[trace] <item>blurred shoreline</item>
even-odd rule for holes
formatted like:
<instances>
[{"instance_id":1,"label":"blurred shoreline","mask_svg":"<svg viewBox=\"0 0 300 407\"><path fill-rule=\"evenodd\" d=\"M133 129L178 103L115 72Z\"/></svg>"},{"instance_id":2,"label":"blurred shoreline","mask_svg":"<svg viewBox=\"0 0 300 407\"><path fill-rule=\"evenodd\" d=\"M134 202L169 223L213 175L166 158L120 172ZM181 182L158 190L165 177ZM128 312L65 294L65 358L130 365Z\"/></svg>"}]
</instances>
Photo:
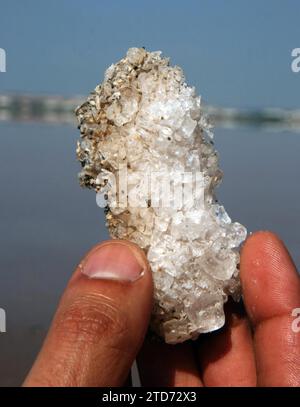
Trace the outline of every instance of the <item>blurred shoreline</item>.
<instances>
[{"instance_id":1,"label":"blurred shoreline","mask_svg":"<svg viewBox=\"0 0 300 407\"><path fill-rule=\"evenodd\" d=\"M58 95L9 94L2 94L0 97L0 122L6 121L23 122L42 122L47 123L76 125L76 121L74 113L74 109L85 100L84 96L65 97ZM300 109L265 108L263 109L245 109L229 108L206 105L204 103L203 110L208 116L213 126L227 128L246 126L262 127L268 130L287 130L300 132Z\"/></svg>"}]
</instances>

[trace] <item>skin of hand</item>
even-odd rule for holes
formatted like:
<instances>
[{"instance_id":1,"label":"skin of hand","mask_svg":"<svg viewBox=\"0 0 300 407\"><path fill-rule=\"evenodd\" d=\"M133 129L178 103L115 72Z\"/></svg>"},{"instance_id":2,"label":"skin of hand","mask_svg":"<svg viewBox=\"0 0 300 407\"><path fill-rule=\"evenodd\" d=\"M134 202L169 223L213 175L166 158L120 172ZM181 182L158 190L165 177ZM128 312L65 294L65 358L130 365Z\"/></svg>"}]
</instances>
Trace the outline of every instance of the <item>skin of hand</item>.
<instances>
[{"instance_id":1,"label":"skin of hand","mask_svg":"<svg viewBox=\"0 0 300 407\"><path fill-rule=\"evenodd\" d=\"M295 317L293 310L300 307L300 279L289 253L280 239L270 232L256 232L248 238L241 251L240 272L244 305L230 303L226 304L226 325L218 331L200 336L198 340L176 345L170 345L145 339L152 307L153 289L151 274L145 255L137 246L129 242L117 240L103 242L92 249L85 257L75 271L63 295L42 348L23 386L121 386L128 383L131 365L137 359L141 382L145 386L300 386L300 329L293 329Z\"/></svg>"}]
</instances>

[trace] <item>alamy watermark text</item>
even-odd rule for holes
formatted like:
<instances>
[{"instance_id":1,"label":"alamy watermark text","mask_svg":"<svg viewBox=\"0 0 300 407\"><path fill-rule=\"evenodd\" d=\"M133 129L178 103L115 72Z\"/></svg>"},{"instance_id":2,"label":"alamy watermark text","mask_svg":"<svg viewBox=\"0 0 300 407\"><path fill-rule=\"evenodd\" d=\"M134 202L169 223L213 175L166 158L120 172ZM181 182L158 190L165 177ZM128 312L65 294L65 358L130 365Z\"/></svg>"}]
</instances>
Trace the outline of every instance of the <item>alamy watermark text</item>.
<instances>
[{"instance_id":1,"label":"alamy watermark text","mask_svg":"<svg viewBox=\"0 0 300 407\"><path fill-rule=\"evenodd\" d=\"M292 60L291 67L292 71L295 73L296 73L300 72L300 48L294 48L291 53L292 58L295 58Z\"/></svg>"},{"instance_id":2,"label":"alamy watermark text","mask_svg":"<svg viewBox=\"0 0 300 407\"><path fill-rule=\"evenodd\" d=\"M0 73L5 73L6 71L6 51L2 48L0 48Z\"/></svg>"},{"instance_id":3,"label":"alamy watermark text","mask_svg":"<svg viewBox=\"0 0 300 407\"><path fill-rule=\"evenodd\" d=\"M4 309L0 308L0 333L5 333L6 331L6 313Z\"/></svg>"}]
</instances>

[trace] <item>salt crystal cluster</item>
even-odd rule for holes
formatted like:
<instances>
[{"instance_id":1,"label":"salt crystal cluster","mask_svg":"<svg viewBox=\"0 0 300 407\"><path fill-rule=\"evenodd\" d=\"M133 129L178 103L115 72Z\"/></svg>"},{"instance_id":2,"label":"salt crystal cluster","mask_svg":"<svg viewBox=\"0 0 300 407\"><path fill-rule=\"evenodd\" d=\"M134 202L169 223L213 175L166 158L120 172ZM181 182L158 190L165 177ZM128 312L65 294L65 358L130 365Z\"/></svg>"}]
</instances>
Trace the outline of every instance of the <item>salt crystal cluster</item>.
<instances>
[{"instance_id":1,"label":"salt crystal cluster","mask_svg":"<svg viewBox=\"0 0 300 407\"><path fill-rule=\"evenodd\" d=\"M196 338L199 334L216 330L224 325L225 320L223 306L230 295L237 301L240 296L240 286L238 273L239 257L239 246L246 236L246 229L238 223L233 223L223 207L217 202L214 192L222 177L208 122L202 111L200 100L194 89L186 84L182 70L169 65L169 59L161 57L161 52L148 52L142 48L130 48L125 57L107 69L103 83L95 88L85 103L76 109L81 136L77 149L77 155L82 167L79 177L81 185L93 189L106 199L106 219L112 238L129 239L144 249L152 269L155 289L155 302L151 324L154 331L164 338L167 343L177 343ZM173 196L167 205L161 202L169 190L165 180L167 175L171 181ZM120 180L121 168L126 172L127 184L117 189L116 185ZM163 194L159 199L146 184L162 188ZM175 202L176 191L188 190L181 203ZM196 172L200 181L201 188L195 188L198 184ZM149 181L153 174L155 172L155 182ZM129 197L138 197L138 204ZM193 175L181 178L181 173Z\"/></svg>"}]
</instances>

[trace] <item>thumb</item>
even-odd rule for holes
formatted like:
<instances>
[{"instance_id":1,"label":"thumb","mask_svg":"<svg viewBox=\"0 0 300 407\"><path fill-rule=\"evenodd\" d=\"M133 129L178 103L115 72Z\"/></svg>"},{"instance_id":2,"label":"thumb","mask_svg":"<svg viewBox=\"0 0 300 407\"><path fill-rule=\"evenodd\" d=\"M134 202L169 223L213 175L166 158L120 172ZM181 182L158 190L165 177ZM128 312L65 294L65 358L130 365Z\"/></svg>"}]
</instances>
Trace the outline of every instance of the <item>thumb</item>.
<instances>
[{"instance_id":1,"label":"thumb","mask_svg":"<svg viewBox=\"0 0 300 407\"><path fill-rule=\"evenodd\" d=\"M41 351L23 386L119 386L123 384L142 343L147 329L152 306L152 279L145 255L142 250L132 243L120 240L113 240L102 243L93 248L82 261L70 281L62 298L48 334Z\"/></svg>"}]
</instances>

